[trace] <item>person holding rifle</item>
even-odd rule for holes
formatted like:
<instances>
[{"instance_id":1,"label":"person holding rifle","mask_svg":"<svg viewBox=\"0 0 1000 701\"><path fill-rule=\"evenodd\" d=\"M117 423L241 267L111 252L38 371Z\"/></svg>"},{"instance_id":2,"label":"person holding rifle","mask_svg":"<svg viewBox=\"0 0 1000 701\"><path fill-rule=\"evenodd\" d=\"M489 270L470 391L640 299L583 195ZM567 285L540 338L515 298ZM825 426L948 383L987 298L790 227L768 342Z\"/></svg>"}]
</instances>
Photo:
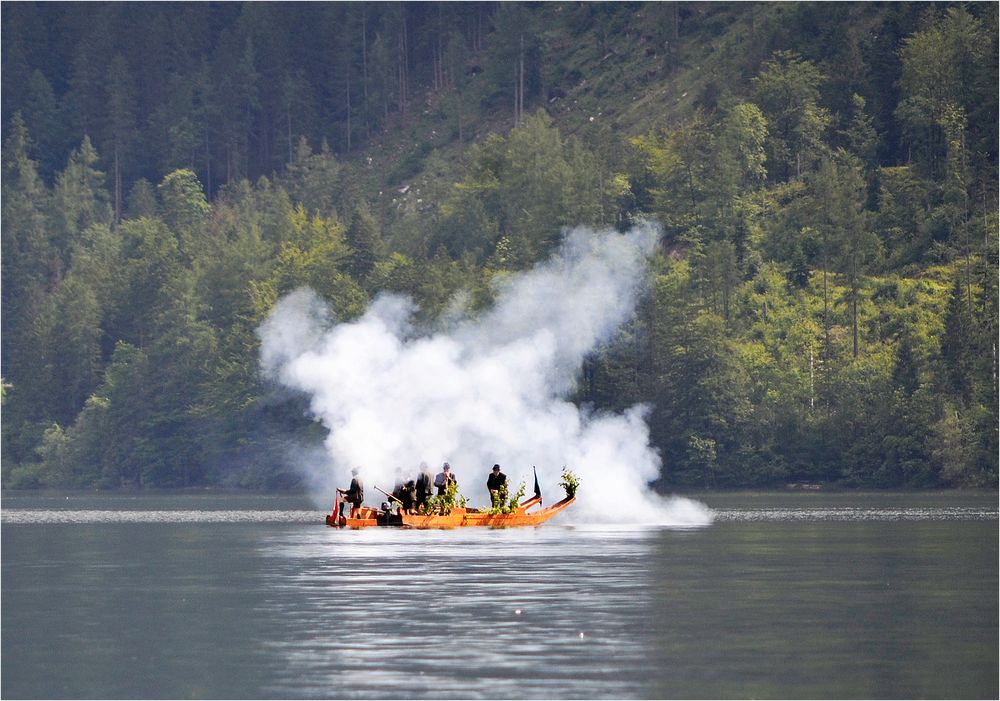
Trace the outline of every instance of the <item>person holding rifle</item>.
<instances>
[{"instance_id":1,"label":"person holding rifle","mask_svg":"<svg viewBox=\"0 0 1000 701\"><path fill-rule=\"evenodd\" d=\"M408 480L400 489L400 509L401 513L408 514L414 513L414 505L416 498L416 489L414 480Z\"/></svg>"},{"instance_id":2,"label":"person holding rifle","mask_svg":"<svg viewBox=\"0 0 1000 701\"><path fill-rule=\"evenodd\" d=\"M351 504L350 518L358 518L360 514L360 508L364 498L363 481L359 474L360 469L356 467L351 470L352 478L350 486L347 490L338 488L337 491L344 499L344 501ZM344 503L341 503L340 514L342 517L343 513Z\"/></svg>"}]
</instances>

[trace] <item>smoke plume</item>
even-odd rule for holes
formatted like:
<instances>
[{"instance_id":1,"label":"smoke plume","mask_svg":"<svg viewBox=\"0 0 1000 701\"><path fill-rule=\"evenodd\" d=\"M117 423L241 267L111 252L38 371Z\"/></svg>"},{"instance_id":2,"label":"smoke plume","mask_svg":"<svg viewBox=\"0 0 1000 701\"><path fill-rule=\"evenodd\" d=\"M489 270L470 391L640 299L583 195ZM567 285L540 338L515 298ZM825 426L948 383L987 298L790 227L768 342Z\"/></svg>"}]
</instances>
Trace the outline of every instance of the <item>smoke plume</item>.
<instances>
[{"instance_id":1,"label":"smoke plume","mask_svg":"<svg viewBox=\"0 0 1000 701\"><path fill-rule=\"evenodd\" d=\"M620 414L585 411L568 400L586 355L610 339L617 328L631 317L660 231L652 225L641 225L624 234L579 228L568 233L557 255L529 271L504 277L495 287L495 307L478 317L453 320L445 331L422 333L413 326L414 303L406 296L382 294L357 321L337 323L314 293L302 288L282 298L260 330L262 368L268 377L309 395L312 414L329 430L322 455L312 455L314 486L332 499L332 480L345 487L352 467L361 466L370 504L381 500L372 485L391 490L397 467L413 477L422 461L435 473L448 461L471 505L489 505L485 479L492 465L499 462L515 490L522 479L531 493L535 465L546 504L563 497L558 482L564 465L581 478L576 504L564 514L567 521L649 523L695 525L711 522L710 511L696 502L679 498L663 499L647 487L660 474L660 458L650 446L645 406L636 406Z\"/></svg>"}]
</instances>

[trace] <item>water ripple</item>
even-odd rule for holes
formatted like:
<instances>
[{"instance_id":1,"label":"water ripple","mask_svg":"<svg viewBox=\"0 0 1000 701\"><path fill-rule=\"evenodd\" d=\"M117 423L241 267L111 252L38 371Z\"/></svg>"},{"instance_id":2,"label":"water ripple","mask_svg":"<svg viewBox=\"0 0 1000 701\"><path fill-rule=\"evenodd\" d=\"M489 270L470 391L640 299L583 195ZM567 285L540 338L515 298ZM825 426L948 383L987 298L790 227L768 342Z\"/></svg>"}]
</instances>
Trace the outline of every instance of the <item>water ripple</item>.
<instances>
[{"instance_id":1,"label":"water ripple","mask_svg":"<svg viewBox=\"0 0 1000 701\"><path fill-rule=\"evenodd\" d=\"M776 508L744 510L740 509L717 510L712 513L718 521L745 522L775 521L779 522L794 521L942 521L995 520L999 517L997 508L966 507L935 507L931 508L832 508L790 509Z\"/></svg>"},{"instance_id":2,"label":"water ripple","mask_svg":"<svg viewBox=\"0 0 1000 701\"><path fill-rule=\"evenodd\" d=\"M325 512L305 510L94 510L7 508L0 511L0 524L15 524L202 523L312 523L322 526ZM998 520L997 507L938 507L922 508L908 507L904 508L798 508L718 509L711 511L714 519L721 522L876 521L957 521ZM583 531L592 530L608 533L620 530L624 533L657 528L641 524L575 524L569 519L559 525ZM357 533L343 530L344 534ZM536 529L523 529L530 533Z\"/></svg>"},{"instance_id":3,"label":"water ripple","mask_svg":"<svg viewBox=\"0 0 1000 701\"><path fill-rule=\"evenodd\" d=\"M5 509L0 512L0 523L9 524L96 524L119 523L281 523L323 523L324 516L322 512L300 510L292 511L262 510L77 510Z\"/></svg>"}]
</instances>

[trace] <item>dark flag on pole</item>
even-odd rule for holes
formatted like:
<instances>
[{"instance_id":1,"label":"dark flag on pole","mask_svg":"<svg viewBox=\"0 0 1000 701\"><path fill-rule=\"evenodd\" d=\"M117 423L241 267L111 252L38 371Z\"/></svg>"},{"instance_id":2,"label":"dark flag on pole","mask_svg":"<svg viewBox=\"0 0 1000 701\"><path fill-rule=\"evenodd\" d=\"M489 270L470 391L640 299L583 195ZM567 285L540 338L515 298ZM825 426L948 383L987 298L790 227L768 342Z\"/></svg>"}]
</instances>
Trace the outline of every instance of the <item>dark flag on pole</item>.
<instances>
[{"instance_id":1,"label":"dark flag on pole","mask_svg":"<svg viewBox=\"0 0 1000 701\"><path fill-rule=\"evenodd\" d=\"M537 477L537 472L535 467L533 465L534 479L534 491L535 497L541 501L541 492Z\"/></svg>"}]
</instances>

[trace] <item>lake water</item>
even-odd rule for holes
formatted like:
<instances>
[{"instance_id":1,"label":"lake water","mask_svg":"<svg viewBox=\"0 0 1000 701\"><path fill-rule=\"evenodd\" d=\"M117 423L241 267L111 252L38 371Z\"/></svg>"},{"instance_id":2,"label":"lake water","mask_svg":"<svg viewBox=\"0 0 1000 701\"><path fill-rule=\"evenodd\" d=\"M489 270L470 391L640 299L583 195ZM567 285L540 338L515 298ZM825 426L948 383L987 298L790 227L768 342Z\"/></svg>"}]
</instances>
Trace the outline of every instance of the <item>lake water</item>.
<instances>
[{"instance_id":1,"label":"lake water","mask_svg":"<svg viewBox=\"0 0 1000 701\"><path fill-rule=\"evenodd\" d=\"M714 523L694 529L573 525L568 512L534 529L426 531L329 529L308 499L293 496L4 494L2 501L2 660L0 692L4 698L905 698L998 698L998 530L996 493L863 494L824 493L710 494L696 497L715 511Z\"/></svg>"}]
</instances>

